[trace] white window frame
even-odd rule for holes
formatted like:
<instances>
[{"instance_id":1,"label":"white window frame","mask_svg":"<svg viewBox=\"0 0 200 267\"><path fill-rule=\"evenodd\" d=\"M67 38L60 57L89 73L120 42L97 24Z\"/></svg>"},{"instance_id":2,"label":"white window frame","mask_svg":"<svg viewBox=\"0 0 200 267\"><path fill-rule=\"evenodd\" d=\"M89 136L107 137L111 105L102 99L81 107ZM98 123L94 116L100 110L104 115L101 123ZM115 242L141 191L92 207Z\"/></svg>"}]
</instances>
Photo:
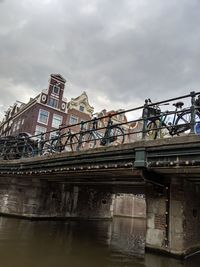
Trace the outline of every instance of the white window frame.
<instances>
[{"instance_id":1,"label":"white window frame","mask_svg":"<svg viewBox=\"0 0 200 267\"><path fill-rule=\"evenodd\" d=\"M53 137L57 136L57 132L55 131L51 132L50 131L49 138L49 139L53 139Z\"/></svg>"},{"instance_id":2,"label":"white window frame","mask_svg":"<svg viewBox=\"0 0 200 267\"><path fill-rule=\"evenodd\" d=\"M20 128L21 120L20 118L17 122L16 130L19 130Z\"/></svg>"},{"instance_id":3,"label":"white window frame","mask_svg":"<svg viewBox=\"0 0 200 267\"><path fill-rule=\"evenodd\" d=\"M86 124L86 121L82 119L81 122L83 122L83 130L87 130L88 128L88 121ZM80 130L82 125L80 122Z\"/></svg>"},{"instance_id":4,"label":"white window frame","mask_svg":"<svg viewBox=\"0 0 200 267\"><path fill-rule=\"evenodd\" d=\"M39 125L36 125L35 131L35 135L39 135L35 138L40 139L40 135L43 133L46 133L47 132L47 128ZM39 127L40 129L41 130L38 129Z\"/></svg>"},{"instance_id":5,"label":"white window frame","mask_svg":"<svg viewBox=\"0 0 200 267\"><path fill-rule=\"evenodd\" d=\"M76 115L70 115L69 125L70 124L71 125L78 124L78 118ZM77 120L77 122L76 123L72 123L71 121L72 119Z\"/></svg>"},{"instance_id":6,"label":"white window frame","mask_svg":"<svg viewBox=\"0 0 200 267\"><path fill-rule=\"evenodd\" d=\"M52 93L56 95L59 95L60 91L60 86L56 85L54 85L53 88ZM56 88L58 89L58 93L53 90Z\"/></svg>"},{"instance_id":7,"label":"white window frame","mask_svg":"<svg viewBox=\"0 0 200 267\"><path fill-rule=\"evenodd\" d=\"M17 131L16 130L16 122L14 122L13 125L13 132Z\"/></svg>"},{"instance_id":8,"label":"white window frame","mask_svg":"<svg viewBox=\"0 0 200 267\"><path fill-rule=\"evenodd\" d=\"M58 99L53 97L50 97L48 101L48 105L53 108L58 108ZM50 103L51 99L57 102L57 105L55 106L50 105Z\"/></svg>"},{"instance_id":9,"label":"white window frame","mask_svg":"<svg viewBox=\"0 0 200 267\"><path fill-rule=\"evenodd\" d=\"M81 105L79 107L79 111L82 112L84 112L85 108L85 106Z\"/></svg>"},{"instance_id":10,"label":"white window frame","mask_svg":"<svg viewBox=\"0 0 200 267\"><path fill-rule=\"evenodd\" d=\"M103 128L103 124L101 120L98 120L97 124L97 128Z\"/></svg>"},{"instance_id":11,"label":"white window frame","mask_svg":"<svg viewBox=\"0 0 200 267\"><path fill-rule=\"evenodd\" d=\"M59 128L59 127L62 123L63 120L63 116L57 114L53 114L52 123L52 127L55 128ZM58 117L60 118L60 124L59 125L55 125L54 122L55 117L59 118Z\"/></svg>"},{"instance_id":12,"label":"white window frame","mask_svg":"<svg viewBox=\"0 0 200 267\"><path fill-rule=\"evenodd\" d=\"M42 123L40 124L48 125L49 115L49 111L42 109L40 109L38 114L38 118L37 122ZM44 122L40 121L40 115L43 111L47 112L48 116L47 117L47 122Z\"/></svg>"}]
</instances>

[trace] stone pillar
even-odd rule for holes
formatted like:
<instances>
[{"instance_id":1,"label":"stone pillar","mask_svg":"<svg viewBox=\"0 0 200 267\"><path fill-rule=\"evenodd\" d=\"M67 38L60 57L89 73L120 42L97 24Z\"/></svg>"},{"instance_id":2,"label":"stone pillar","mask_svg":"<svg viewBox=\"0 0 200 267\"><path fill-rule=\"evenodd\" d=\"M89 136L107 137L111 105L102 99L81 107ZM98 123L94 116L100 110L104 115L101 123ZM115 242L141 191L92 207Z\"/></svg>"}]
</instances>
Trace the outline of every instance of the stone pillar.
<instances>
[{"instance_id":1,"label":"stone pillar","mask_svg":"<svg viewBox=\"0 0 200 267\"><path fill-rule=\"evenodd\" d=\"M166 233L167 235L166 228L166 224L167 220L166 213L166 197L164 194L164 187L156 186L152 185L148 185L146 189L146 216L147 222L146 243L146 248L154 250L166 250Z\"/></svg>"},{"instance_id":2,"label":"stone pillar","mask_svg":"<svg viewBox=\"0 0 200 267\"><path fill-rule=\"evenodd\" d=\"M171 192L170 217L170 253L176 254L184 256L188 256L192 254L200 249L200 233L199 229L200 223L200 186L186 180L172 179Z\"/></svg>"},{"instance_id":3,"label":"stone pillar","mask_svg":"<svg viewBox=\"0 0 200 267\"><path fill-rule=\"evenodd\" d=\"M155 250L165 253L171 254L175 256L184 257L200 249L200 233L199 229L200 221L200 190L199 186L186 180L172 178L170 185L164 187L148 186L146 194L147 210L147 222L146 245L146 249Z\"/></svg>"}]
</instances>

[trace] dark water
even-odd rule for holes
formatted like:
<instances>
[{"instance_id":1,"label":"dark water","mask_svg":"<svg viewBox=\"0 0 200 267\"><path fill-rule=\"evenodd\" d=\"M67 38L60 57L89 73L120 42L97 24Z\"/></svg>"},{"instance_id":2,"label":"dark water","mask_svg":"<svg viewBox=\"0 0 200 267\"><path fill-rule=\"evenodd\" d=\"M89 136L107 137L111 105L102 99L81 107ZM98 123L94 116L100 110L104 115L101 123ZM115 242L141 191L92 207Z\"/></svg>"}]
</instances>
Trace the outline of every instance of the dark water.
<instances>
[{"instance_id":1,"label":"dark water","mask_svg":"<svg viewBox=\"0 0 200 267\"><path fill-rule=\"evenodd\" d=\"M194 267L200 266L200 256L193 257L185 261L180 261L150 254L144 254L145 221L137 219L116 218L112 221L101 221L79 222L75 221L71 222L67 221L58 222L40 221L30 221L7 218L0 217L0 267L85 267L95 266L98 267L145 267L179 267L181 266Z\"/></svg>"}]
</instances>

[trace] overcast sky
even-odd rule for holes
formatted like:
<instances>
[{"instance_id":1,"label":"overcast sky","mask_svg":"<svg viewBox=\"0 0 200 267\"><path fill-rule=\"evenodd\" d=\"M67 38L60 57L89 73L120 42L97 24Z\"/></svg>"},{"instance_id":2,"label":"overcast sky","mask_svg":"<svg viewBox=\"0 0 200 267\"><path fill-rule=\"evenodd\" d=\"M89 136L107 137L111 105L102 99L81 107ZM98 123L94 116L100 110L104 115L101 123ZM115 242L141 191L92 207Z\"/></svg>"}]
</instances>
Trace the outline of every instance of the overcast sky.
<instances>
[{"instance_id":1,"label":"overcast sky","mask_svg":"<svg viewBox=\"0 0 200 267\"><path fill-rule=\"evenodd\" d=\"M104 108L111 109L129 108L142 104L147 96L155 100L162 100L169 97L175 97L193 90L200 92L200 0L171 0L167 1L159 0L0 0L0 117L4 110L17 99L26 102L29 98L37 95L42 89L47 88L50 73L59 73L68 80L65 95L68 100L79 95L85 90L88 95L90 104L98 111Z\"/></svg>"}]
</instances>

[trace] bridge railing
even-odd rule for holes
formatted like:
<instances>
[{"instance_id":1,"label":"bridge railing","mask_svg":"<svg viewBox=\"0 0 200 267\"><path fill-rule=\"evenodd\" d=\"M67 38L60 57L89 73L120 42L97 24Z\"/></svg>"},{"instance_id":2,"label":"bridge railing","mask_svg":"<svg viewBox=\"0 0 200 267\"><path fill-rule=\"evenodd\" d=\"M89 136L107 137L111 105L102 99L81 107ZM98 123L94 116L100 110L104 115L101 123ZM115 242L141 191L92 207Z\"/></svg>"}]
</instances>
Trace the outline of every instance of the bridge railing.
<instances>
[{"instance_id":1,"label":"bridge railing","mask_svg":"<svg viewBox=\"0 0 200 267\"><path fill-rule=\"evenodd\" d=\"M59 128L52 131L39 134L32 136L26 133L21 133L17 136L0 137L0 158L8 160L25 157L30 157L38 155L42 156L65 151L78 151L95 148L101 146L116 146L124 143L128 143L143 140L151 140L159 138L166 138L190 134L200 134L200 92L190 92L192 93L158 102L152 103L150 99L146 99L144 105L134 108L117 112L112 111L104 114L94 114L93 118L90 120L71 125L60 125Z\"/></svg>"}]
</instances>

